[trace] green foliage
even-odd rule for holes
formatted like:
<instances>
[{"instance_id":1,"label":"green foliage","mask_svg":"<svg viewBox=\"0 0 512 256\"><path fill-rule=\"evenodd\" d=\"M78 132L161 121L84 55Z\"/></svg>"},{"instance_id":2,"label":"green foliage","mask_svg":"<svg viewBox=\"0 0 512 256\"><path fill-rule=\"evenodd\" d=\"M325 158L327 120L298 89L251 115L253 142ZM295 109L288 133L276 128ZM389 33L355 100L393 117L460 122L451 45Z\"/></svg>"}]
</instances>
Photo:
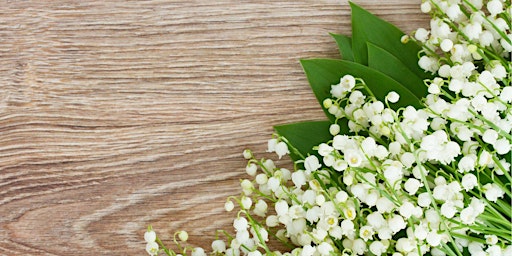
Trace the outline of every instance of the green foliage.
<instances>
[{"instance_id":1,"label":"green foliage","mask_svg":"<svg viewBox=\"0 0 512 256\"><path fill-rule=\"evenodd\" d=\"M321 105L324 99L330 96L329 92L332 84L337 84L342 76L349 74L355 77L362 78L378 100L384 101L385 97L390 91L394 91L400 94L400 100L396 103L390 106L394 108L405 107L410 105L418 108L422 107L420 99L408 89L393 79L383 73L369 67L353 62L341 60L321 59L312 59L308 60L302 60L301 62L309 81L311 87ZM328 114L331 120L335 119L332 115Z\"/></svg>"},{"instance_id":2,"label":"green foliage","mask_svg":"<svg viewBox=\"0 0 512 256\"><path fill-rule=\"evenodd\" d=\"M413 41L403 44L401 41L401 37L405 34L392 24L385 21L372 14L359 6L351 2L352 18L352 29L353 33L352 38L352 44L355 61L364 65L368 65L368 52L367 43L371 43L382 48L392 54L414 73L421 78L428 78L428 74L423 71L417 64L418 59L417 57L418 53L422 48Z\"/></svg>"},{"instance_id":3,"label":"green foliage","mask_svg":"<svg viewBox=\"0 0 512 256\"><path fill-rule=\"evenodd\" d=\"M304 122L275 126L274 128L278 134L286 138L288 141L298 152L294 152L293 148L290 151L291 158L295 161L302 159L308 155L315 154L313 147L323 142L330 140L332 136L329 133L329 127L332 123L328 121L313 121L309 122ZM348 132L348 127L342 128L343 133Z\"/></svg>"},{"instance_id":4,"label":"green foliage","mask_svg":"<svg viewBox=\"0 0 512 256\"><path fill-rule=\"evenodd\" d=\"M371 43L368 43L368 67L372 68L381 72L387 75L395 80L414 94L419 98L425 97L428 93L427 88L423 83L423 79L419 77L415 74L403 63L393 55L387 51L380 47Z\"/></svg>"},{"instance_id":5,"label":"green foliage","mask_svg":"<svg viewBox=\"0 0 512 256\"><path fill-rule=\"evenodd\" d=\"M354 55L352 49L352 40L350 37L343 35L335 34L331 33L330 35L334 38L338 46L340 53L342 59L349 61L354 61Z\"/></svg>"},{"instance_id":6,"label":"green foliage","mask_svg":"<svg viewBox=\"0 0 512 256\"><path fill-rule=\"evenodd\" d=\"M422 81L430 76L418 66L418 53L421 47L412 41L405 43L401 43L401 37L405 34L393 25L379 18L353 3L350 3L352 12L352 37L335 34L331 34L339 49L342 60L324 59L316 59L300 60L303 68L314 93L329 121L317 122L307 122L276 126L275 129L278 134L286 138L289 144L299 152L291 153L293 161L314 153L313 147L332 138L329 132L329 125L336 122L341 126L341 134L348 134L347 120L338 120L325 109L322 103L327 98L331 97L330 92L331 86L339 83L341 77L348 74L363 79L373 95L379 100L384 101L386 95L391 91L396 91L400 96L400 100L390 106L395 109L411 105L417 108L422 108L420 99L427 95L427 89Z\"/></svg>"}]
</instances>

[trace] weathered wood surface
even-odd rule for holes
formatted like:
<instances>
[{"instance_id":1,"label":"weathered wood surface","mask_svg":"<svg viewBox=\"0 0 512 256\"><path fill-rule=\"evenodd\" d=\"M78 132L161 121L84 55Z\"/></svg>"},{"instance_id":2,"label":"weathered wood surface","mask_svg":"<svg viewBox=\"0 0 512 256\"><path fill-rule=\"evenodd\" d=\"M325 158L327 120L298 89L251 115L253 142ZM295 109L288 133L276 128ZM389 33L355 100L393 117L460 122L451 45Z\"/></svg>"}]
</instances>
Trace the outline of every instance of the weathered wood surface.
<instances>
[{"instance_id":1,"label":"weathered wood surface","mask_svg":"<svg viewBox=\"0 0 512 256\"><path fill-rule=\"evenodd\" d=\"M243 148L251 148L262 157L273 125L302 120L321 119L322 115L298 62L301 57L338 57L336 47L328 32L350 33L349 5L345 0L303 1L163 1L79 1L33 1L3 1L0 5L0 255L144 255L143 231L151 223L163 239L169 241L173 231L188 229L192 245L208 246L218 228L229 228L232 215L222 212L225 196L238 194L238 180L244 176L245 160L240 156ZM419 11L419 0L360 0L356 2L407 31L426 25L428 18Z\"/></svg>"}]
</instances>

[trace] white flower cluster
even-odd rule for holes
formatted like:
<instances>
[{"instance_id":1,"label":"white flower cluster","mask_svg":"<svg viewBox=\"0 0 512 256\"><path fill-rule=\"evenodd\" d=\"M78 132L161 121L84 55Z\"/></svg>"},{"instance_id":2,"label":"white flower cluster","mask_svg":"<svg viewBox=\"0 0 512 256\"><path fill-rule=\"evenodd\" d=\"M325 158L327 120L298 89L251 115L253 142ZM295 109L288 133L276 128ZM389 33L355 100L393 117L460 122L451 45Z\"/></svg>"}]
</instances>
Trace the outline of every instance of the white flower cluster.
<instances>
[{"instance_id":1,"label":"white flower cluster","mask_svg":"<svg viewBox=\"0 0 512 256\"><path fill-rule=\"evenodd\" d=\"M425 109L417 110L410 106L396 112L374 98L367 99L359 90L367 87L354 85L354 91L347 91L343 96L325 100L324 105L335 117L348 119L351 132L366 133L370 136L359 136L335 135L332 142L319 145L318 152L323 158L323 165L343 173L340 178L350 196L356 197L358 206L366 210L356 213L364 217L353 225L346 226L353 232L342 230L342 234L353 234L343 240L344 249L356 254L364 254L366 249L358 250L349 246L354 240L361 239L367 244L356 249L365 248L375 255L398 253L402 255L422 255L428 252L443 256L446 252L437 248L443 244L454 243L461 252L465 248L479 248L484 252L485 244L469 240L470 233L486 232L484 221L478 218L485 212L486 206L502 197L509 189L502 183L476 177L485 173L492 175L503 175L510 172L510 163L503 159L497 162L493 159L510 152L510 139L506 139L506 133L510 133L510 127L498 134L494 129L472 115L465 119L452 120L433 111L427 99ZM470 124L478 120L478 125L466 127L471 133L461 147L453 126L461 129L466 123ZM487 244L487 252L511 253L512 247ZM503 151L498 150L493 144L482 144L478 141L490 143L486 137L507 142ZM510 101L504 110L509 111L500 114L510 126ZM374 243L387 245L380 253L371 249ZM394 241L395 235L402 230L407 234ZM394 91L385 98L397 100ZM455 111L456 106L447 106L446 111ZM439 93L427 96L441 99ZM471 105L457 111L470 111ZM484 193L485 197L480 197L478 193ZM447 105L456 103L445 101ZM503 222L510 221L504 217ZM349 221L340 219L341 223ZM511 233L505 233L509 238Z\"/></svg>"},{"instance_id":2,"label":"white flower cluster","mask_svg":"<svg viewBox=\"0 0 512 256\"><path fill-rule=\"evenodd\" d=\"M375 98L363 80L349 75L342 76L339 83L331 86L331 97L323 101L323 105L337 120L329 129L332 139L314 147L316 154L305 156L295 163L293 171L279 167L270 159L257 160L249 150L244 151L244 156L248 161L246 172L252 178L241 180L242 196L229 198L224 206L227 211L234 211L236 202L240 209L233 223L235 235L227 235L227 241L214 240L211 255L248 256L268 255L313 256L344 255L375 255L412 256L429 254L434 256L485 255L497 256L512 255L511 191L512 111L511 60L512 44L511 23L512 9L510 1L494 0L431 0L422 2L421 10L432 15L430 30L420 28L414 34L414 39L424 46L418 65L435 76L425 81L429 93L422 101L424 108L418 109L410 106L394 110L389 104L400 101L400 95L392 91L382 100ZM295 150L286 138L277 136L268 141L268 152L275 152L279 159ZM180 255L166 248L160 249L153 231L149 230L145 236L148 254L154 255L162 251L169 255ZM182 255L202 256L207 254L200 248L183 248L177 243ZM340 134L341 122L347 122L350 133ZM279 241L282 246L275 249L272 240Z\"/></svg>"},{"instance_id":3,"label":"white flower cluster","mask_svg":"<svg viewBox=\"0 0 512 256\"><path fill-rule=\"evenodd\" d=\"M154 232L151 228L146 231L144 235L144 239L146 242L146 250L149 255L157 255L159 251L159 246L156 240L157 237L155 231Z\"/></svg>"},{"instance_id":4,"label":"white flower cluster","mask_svg":"<svg viewBox=\"0 0 512 256\"><path fill-rule=\"evenodd\" d=\"M433 17L430 22L430 30L422 28L416 30L414 38L423 44L427 54L420 58L419 65L425 70L435 73L439 71L440 76L451 71L451 75L459 78L471 72L471 65L463 68L464 63L476 63L480 61L489 61L489 70L496 78L501 80L507 76L506 67L499 65L499 60L510 61L510 52L512 52L512 38L510 18L512 16L511 3L507 0L426 0L421 6L421 10L426 13L430 13ZM440 69L440 58L450 66L461 65L452 70L446 68ZM461 86L453 85L456 89ZM488 60L496 60L494 63Z\"/></svg>"}]
</instances>

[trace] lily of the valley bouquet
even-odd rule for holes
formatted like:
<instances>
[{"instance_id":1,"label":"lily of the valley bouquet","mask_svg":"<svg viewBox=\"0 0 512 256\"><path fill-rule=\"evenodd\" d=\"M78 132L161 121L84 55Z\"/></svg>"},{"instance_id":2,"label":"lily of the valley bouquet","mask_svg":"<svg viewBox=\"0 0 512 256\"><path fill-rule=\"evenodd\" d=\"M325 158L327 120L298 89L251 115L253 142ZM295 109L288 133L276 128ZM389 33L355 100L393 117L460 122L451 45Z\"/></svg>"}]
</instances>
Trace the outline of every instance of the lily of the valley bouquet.
<instances>
[{"instance_id":1,"label":"lily of the valley bouquet","mask_svg":"<svg viewBox=\"0 0 512 256\"><path fill-rule=\"evenodd\" d=\"M271 159L258 159L247 149L243 155L248 161L246 171L250 178L241 181L242 195L228 198L225 207L227 211L238 210L232 226L219 233L223 239L213 241L209 249L186 246L187 234L184 230L176 233L172 249L159 239L150 226L144 236L149 255L299 255L304 256L323 255L451 255L512 255L511 182L512 107L511 64L512 41L511 26L512 9L510 0L426 0L421 5L421 11L431 14L430 29L420 28L408 35L352 3L352 37L333 35L343 60L309 59L301 62L311 86L327 117L328 121L308 122L276 126L276 134L268 143L268 151L277 153L278 159L288 154L294 162L293 170L279 167Z\"/></svg>"}]
</instances>

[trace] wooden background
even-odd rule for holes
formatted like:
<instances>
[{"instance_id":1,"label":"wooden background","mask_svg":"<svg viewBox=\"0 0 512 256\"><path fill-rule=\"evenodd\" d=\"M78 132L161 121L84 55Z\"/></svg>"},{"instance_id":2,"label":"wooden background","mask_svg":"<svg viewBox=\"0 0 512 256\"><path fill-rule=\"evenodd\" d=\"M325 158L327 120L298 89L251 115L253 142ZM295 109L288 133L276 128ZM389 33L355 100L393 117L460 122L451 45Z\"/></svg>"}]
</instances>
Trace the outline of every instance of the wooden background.
<instances>
[{"instance_id":1,"label":"wooden background","mask_svg":"<svg viewBox=\"0 0 512 256\"><path fill-rule=\"evenodd\" d=\"M349 6L346 0L261 1L162 0L148 1L84 1L80 0L50 1L33 0L29 1L3 1L0 5L0 255L145 255L143 234L147 225L152 224L164 241L169 241L174 231L185 229L189 231L191 244L208 246L219 228L231 229L231 215L222 211L226 196L239 194L238 180L244 176L245 161L241 156L242 149L251 148L260 157L265 156L266 140L270 138L273 125L303 120L322 119L323 115L308 86L298 60L310 57L338 57L336 47L328 32L350 34ZM409 32L428 23L428 18L419 11L420 0L359 0L355 2Z\"/></svg>"}]
</instances>

